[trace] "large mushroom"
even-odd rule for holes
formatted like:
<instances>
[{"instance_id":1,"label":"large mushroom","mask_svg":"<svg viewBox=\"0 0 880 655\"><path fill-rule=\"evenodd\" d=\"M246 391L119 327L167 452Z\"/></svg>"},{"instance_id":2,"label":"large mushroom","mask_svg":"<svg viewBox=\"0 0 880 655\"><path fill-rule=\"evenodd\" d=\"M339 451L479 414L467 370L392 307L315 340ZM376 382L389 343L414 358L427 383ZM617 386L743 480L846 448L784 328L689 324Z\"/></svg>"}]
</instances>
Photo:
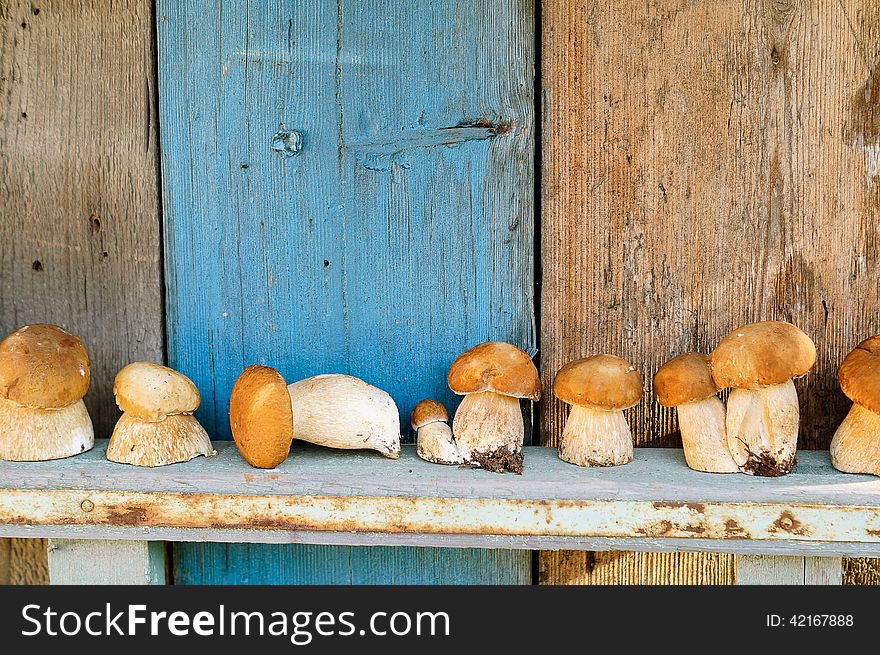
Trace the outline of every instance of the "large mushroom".
<instances>
[{"instance_id":1,"label":"large mushroom","mask_svg":"<svg viewBox=\"0 0 880 655\"><path fill-rule=\"evenodd\" d=\"M456 445L452 430L448 424L449 417L445 406L437 401L426 399L419 402L414 408L411 414L411 426L417 433L417 453L420 458L433 463L442 464L461 464L463 459Z\"/></svg>"},{"instance_id":2,"label":"large mushroom","mask_svg":"<svg viewBox=\"0 0 880 655\"><path fill-rule=\"evenodd\" d=\"M718 473L738 473L739 468L730 453L727 441L725 423L726 419L724 403L717 397L718 389L712 376L709 357L700 353L686 353L675 357L661 367L654 376L653 385L655 398L661 406L676 408L685 458L689 467L698 471Z\"/></svg>"},{"instance_id":3,"label":"large mushroom","mask_svg":"<svg viewBox=\"0 0 880 655\"><path fill-rule=\"evenodd\" d=\"M400 455L400 435L399 412L390 395L358 378L340 374L317 375L286 386L280 372L268 366L252 365L244 370L234 385L230 401L230 424L234 440L242 455L251 465L260 468L273 468L285 460L294 438L327 447L339 449L372 449L394 460Z\"/></svg>"},{"instance_id":4,"label":"large mushroom","mask_svg":"<svg viewBox=\"0 0 880 655\"><path fill-rule=\"evenodd\" d=\"M719 388L732 388L727 404L726 428L729 451L742 472L760 476L779 476L789 473L796 461L796 449L799 425L799 407L797 393L792 380L808 373L816 362L816 351L812 340L795 325L778 321L764 321L741 326L725 336L711 355L713 378Z\"/></svg>"},{"instance_id":5,"label":"large mushroom","mask_svg":"<svg viewBox=\"0 0 880 655\"><path fill-rule=\"evenodd\" d=\"M522 450L525 432L520 400L538 401L542 392L539 375L529 355L512 344L500 342L486 342L478 345L461 354L451 365L447 379L450 390L464 397L455 414L453 422L453 432L456 444L464 462L472 466L500 473L507 471L521 473L523 465Z\"/></svg>"},{"instance_id":6,"label":"large mushroom","mask_svg":"<svg viewBox=\"0 0 880 655\"><path fill-rule=\"evenodd\" d=\"M93 426L82 399L90 385L90 367L88 355L79 338L55 325L35 324L17 329L0 342L0 459L16 461L40 461L70 457L91 449L94 444Z\"/></svg>"},{"instance_id":7,"label":"large mushroom","mask_svg":"<svg viewBox=\"0 0 880 655\"><path fill-rule=\"evenodd\" d=\"M637 404L643 395L643 382L641 376L629 362L615 355L601 354L573 361L562 367L557 374L553 386L554 396L572 406L557 448L559 458L579 466L600 467L626 464L633 459L633 445L631 432L623 411Z\"/></svg>"},{"instance_id":8,"label":"large mushroom","mask_svg":"<svg viewBox=\"0 0 880 655\"><path fill-rule=\"evenodd\" d=\"M839 367L838 378L842 391L854 404L835 433L830 446L830 453L833 466L841 471L849 473L867 473L880 476L880 335L875 335L858 344L845 358Z\"/></svg>"},{"instance_id":9,"label":"large mushroom","mask_svg":"<svg viewBox=\"0 0 880 655\"><path fill-rule=\"evenodd\" d=\"M134 362L123 367L116 376L113 389L117 404L123 412L115 427L108 446L106 456L109 461L147 467L153 467L188 461L199 456L211 456L216 454L205 430L192 414L200 405L200 395L194 383L183 374L170 368L149 362Z\"/></svg>"}]
</instances>

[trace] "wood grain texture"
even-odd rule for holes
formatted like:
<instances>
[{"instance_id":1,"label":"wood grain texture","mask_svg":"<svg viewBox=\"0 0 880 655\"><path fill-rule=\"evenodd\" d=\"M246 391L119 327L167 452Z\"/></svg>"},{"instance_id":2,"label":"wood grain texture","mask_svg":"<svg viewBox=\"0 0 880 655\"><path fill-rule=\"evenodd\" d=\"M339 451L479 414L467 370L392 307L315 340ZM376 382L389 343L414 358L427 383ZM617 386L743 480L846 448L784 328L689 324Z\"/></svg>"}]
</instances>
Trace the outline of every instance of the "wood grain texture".
<instances>
[{"instance_id":1,"label":"wood grain texture","mask_svg":"<svg viewBox=\"0 0 880 655\"><path fill-rule=\"evenodd\" d=\"M219 551L216 545L201 543L175 543L174 547L175 559L175 584L390 584L484 584L525 585L531 583L531 563L526 551L473 549L442 550L417 547L355 547L287 544L273 547L273 555L277 563L267 567L266 547L255 544L229 544Z\"/></svg>"},{"instance_id":2,"label":"wood grain texture","mask_svg":"<svg viewBox=\"0 0 880 655\"><path fill-rule=\"evenodd\" d=\"M275 365L289 381L328 372L353 374L388 391L396 399L406 433L410 409L425 396L457 405L444 380L449 364L462 350L487 339L508 340L530 351L535 344L533 294L533 6L525 0L370 2L359 0L288 3L235 1L204 3L162 0L157 4L163 172L168 292L169 362L191 377L203 393L198 416L211 435L228 437L228 396L235 378L248 363ZM298 549L263 549L262 574L285 581ZM484 556L476 579L506 578L511 557L526 563L529 554L501 555ZM223 561L238 553L219 546L191 552ZM435 550L436 566L472 566ZM337 560L328 558L328 574L345 579L357 573L336 571ZM193 571L212 568L184 563L189 551L178 551L178 564ZM246 576L244 562L227 569L239 579Z\"/></svg>"},{"instance_id":3,"label":"wood grain texture","mask_svg":"<svg viewBox=\"0 0 880 655\"><path fill-rule=\"evenodd\" d=\"M729 584L733 574L734 555L718 553L633 553L627 552L543 551L539 561L539 584L590 585L671 585L690 584L713 585Z\"/></svg>"},{"instance_id":4,"label":"wood grain texture","mask_svg":"<svg viewBox=\"0 0 880 655\"><path fill-rule=\"evenodd\" d=\"M0 1L0 280L0 333L31 322L54 322L82 336L92 361L92 387L85 399L98 436L108 436L118 415L111 391L113 378L119 367L134 359L161 361L163 352L157 172L157 142L150 4L133 2L112 6L104 0ZM7 546L17 556L13 581L45 580L45 543L26 546L18 542Z\"/></svg>"},{"instance_id":5,"label":"wood grain texture","mask_svg":"<svg viewBox=\"0 0 880 655\"><path fill-rule=\"evenodd\" d=\"M0 539L0 584L28 585L43 584L48 583L47 543L45 539L17 538Z\"/></svg>"},{"instance_id":6,"label":"wood grain texture","mask_svg":"<svg viewBox=\"0 0 880 655\"><path fill-rule=\"evenodd\" d=\"M747 321L776 318L795 322L815 339L820 357L815 372L798 382L802 412L801 447L825 447L849 404L837 387L835 372L840 359L864 336L880 332L878 251L880 114L880 5L869 0L726 0L715 2L546 0L543 4L543 180L541 349L545 386L561 366L571 359L607 350L630 359L648 381L663 361L684 350L708 351L729 330ZM675 413L658 406L649 393L629 415L637 444L678 445ZM542 405L545 442L555 444L568 410L548 397ZM730 564L704 558L687 564L689 581L730 575ZM549 581L585 578L575 557L567 573L565 555L545 554L544 570L558 572Z\"/></svg>"},{"instance_id":7,"label":"wood grain texture","mask_svg":"<svg viewBox=\"0 0 880 655\"><path fill-rule=\"evenodd\" d=\"M842 581L842 564L840 557L813 557L779 556L770 557L747 555L736 556L735 567L735 582L740 585L840 585Z\"/></svg>"},{"instance_id":8,"label":"wood grain texture","mask_svg":"<svg viewBox=\"0 0 880 655\"><path fill-rule=\"evenodd\" d=\"M51 584L92 585L160 585L166 582L165 544L159 542L102 540L50 539L48 547L48 561Z\"/></svg>"}]
</instances>

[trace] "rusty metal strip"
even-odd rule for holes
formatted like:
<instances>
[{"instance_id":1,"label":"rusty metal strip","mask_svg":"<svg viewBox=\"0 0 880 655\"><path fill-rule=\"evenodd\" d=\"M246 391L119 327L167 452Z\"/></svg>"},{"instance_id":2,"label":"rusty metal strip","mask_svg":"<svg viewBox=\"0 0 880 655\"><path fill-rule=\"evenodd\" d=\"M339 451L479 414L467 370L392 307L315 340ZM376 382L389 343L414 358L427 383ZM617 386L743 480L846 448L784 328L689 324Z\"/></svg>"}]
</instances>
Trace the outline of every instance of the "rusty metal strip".
<instances>
[{"instance_id":1,"label":"rusty metal strip","mask_svg":"<svg viewBox=\"0 0 880 655\"><path fill-rule=\"evenodd\" d=\"M27 526L96 526L267 531L337 531L342 532L546 536L614 538L665 538L727 540L761 540L880 543L880 507L761 503L694 503L633 501L412 498L363 496L300 496L59 490L42 491L2 490L0 494L0 524Z\"/></svg>"}]
</instances>

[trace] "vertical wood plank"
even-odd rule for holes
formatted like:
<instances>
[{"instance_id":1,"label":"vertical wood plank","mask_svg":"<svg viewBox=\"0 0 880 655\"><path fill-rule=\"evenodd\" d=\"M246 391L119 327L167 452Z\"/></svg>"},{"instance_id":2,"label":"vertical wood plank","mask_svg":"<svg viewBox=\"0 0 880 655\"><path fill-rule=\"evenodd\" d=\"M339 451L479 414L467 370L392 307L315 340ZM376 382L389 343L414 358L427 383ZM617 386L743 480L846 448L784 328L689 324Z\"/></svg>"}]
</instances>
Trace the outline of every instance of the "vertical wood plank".
<instances>
[{"instance_id":1,"label":"vertical wood plank","mask_svg":"<svg viewBox=\"0 0 880 655\"><path fill-rule=\"evenodd\" d=\"M7 585L26 585L45 584L49 581L46 540L42 539L28 539L15 538L11 539L0 539L0 584Z\"/></svg>"},{"instance_id":2,"label":"vertical wood plank","mask_svg":"<svg viewBox=\"0 0 880 655\"><path fill-rule=\"evenodd\" d=\"M118 415L111 391L116 370L132 359L163 360L163 328L157 178L157 122L151 11L150 3L123 3L112 7L103 0L11 0L0 3L0 244L0 333L31 322L55 322L82 336L92 360L92 387L85 399L99 437L108 437ZM19 557L16 562L33 570L12 572L12 580L46 581L45 541L37 541L27 548L13 542L6 549L12 552L30 551L34 556Z\"/></svg>"},{"instance_id":3,"label":"vertical wood plank","mask_svg":"<svg viewBox=\"0 0 880 655\"><path fill-rule=\"evenodd\" d=\"M231 544L220 550L215 544L197 543L175 544L175 584L438 584L531 584L531 570L519 551L506 550L462 549L448 551L432 548L386 547L346 547L287 545L272 548L273 564L268 566L265 546L251 544Z\"/></svg>"},{"instance_id":4,"label":"vertical wood plank","mask_svg":"<svg viewBox=\"0 0 880 655\"><path fill-rule=\"evenodd\" d=\"M880 5L866 0L725 0L706 4L676 1L546 0L543 4L543 85L542 360L545 385L568 360L606 350L631 359L647 379L672 355L689 350L707 351L731 328L748 321L775 318L799 323L815 340L820 355L815 372L798 383L802 412L801 447L825 447L848 406L836 383L836 368L842 356L863 337L879 331L880 272L877 255L880 190L877 150L880 145ZM628 414L639 445L679 445L675 413L657 406L649 391L642 403ZM583 579L578 558L546 552L542 570L555 572L547 582ZM541 408L547 445L555 444L568 409L548 396ZM691 580L711 579L731 573L720 560L702 555L687 555Z\"/></svg>"},{"instance_id":5,"label":"vertical wood plank","mask_svg":"<svg viewBox=\"0 0 880 655\"><path fill-rule=\"evenodd\" d=\"M328 0L300 3L159 1L157 11L167 270L169 359L197 383L203 395L198 417L214 436L228 437L228 396L235 378L248 363L276 365L289 381L325 372L350 373L388 390L398 403L405 432L411 407L427 395L457 406L444 381L449 364L464 349L487 339L508 340L530 350L534 347L533 268L533 6L523 0L368 2L364 0ZM178 546L175 558L187 581L296 580L481 581L525 580L530 573L530 553L496 551L470 555L456 550L375 550L218 546ZM401 564L411 559L421 563L419 572ZM303 579L304 561L317 566Z\"/></svg>"},{"instance_id":6,"label":"vertical wood plank","mask_svg":"<svg viewBox=\"0 0 880 655\"><path fill-rule=\"evenodd\" d=\"M104 584L121 585L156 585L166 583L165 544L160 542L104 540L58 540L50 539L48 547L48 565L51 584L100 585Z\"/></svg>"},{"instance_id":7,"label":"vertical wood plank","mask_svg":"<svg viewBox=\"0 0 880 655\"><path fill-rule=\"evenodd\" d=\"M768 556L750 556L742 555L736 557L735 570L736 584L743 585L841 585L842 558L830 557Z\"/></svg>"}]
</instances>

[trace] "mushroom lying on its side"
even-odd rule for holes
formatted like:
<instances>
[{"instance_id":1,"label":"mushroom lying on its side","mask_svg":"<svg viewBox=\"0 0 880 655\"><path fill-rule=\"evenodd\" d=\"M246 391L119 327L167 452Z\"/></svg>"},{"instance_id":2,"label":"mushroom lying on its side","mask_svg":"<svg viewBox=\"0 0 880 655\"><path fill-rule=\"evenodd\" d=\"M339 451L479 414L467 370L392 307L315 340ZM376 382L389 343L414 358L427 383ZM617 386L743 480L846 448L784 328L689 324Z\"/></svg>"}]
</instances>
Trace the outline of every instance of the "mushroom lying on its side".
<instances>
[{"instance_id":1,"label":"mushroom lying on its side","mask_svg":"<svg viewBox=\"0 0 880 655\"><path fill-rule=\"evenodd\" d=\"M632 435L623 411L637 404L642 397L643 385L642 378L631 364L617 356L604 354L585 358L568 363L557 373L553 386L555 397L572 406L558 445L559 459L581 466L596 467L623 465L631 461L633 457Z\"/></svg>"},{"instance_id":2,"label":"mushroom lying on its side","mask_svg":"<svg viewBox=\"0 0 880 655\"><path fill-rule=\"evenodd\" d=\"M157 467L187 461L201 455L212 456L216 453L206 432L192 414L200 405L200 396L197 388L188 377L170 368L149 362L135 362L123 367L116 376L113 389L117 404L123 412L115 427L108 446L106 456L109 461L147 467Z\"/></svg>"},{"instance_id":3,"label":"mushroom lying on its side","mask_svg":"<svg viewBox=\"0 0 880 655\"><path fill-rule=\"evenodd\" d=\"M864 473L880 475L880 335L876 335L862 342L846 356L839 368L838 377L841 388L845 395L853 401L851 409L835 433L830 446L831 462L836 469L849 473Z\"/></svg>"},{"instance_id":4,"label":"mushroom lying on its side","mask_svg":"<svg viewBox=\"0 0 880 655\"><path fill-rule=\"evenodd\" d=\"M448 424L448 412L443 404L433 400L427 399L419 402L414 408L411 414L411 426L417 433L417 453L419 457L429 462L440 464L461 464L463 459L456 445L451 428Z\"/></svg>"},{"instance_id":5,"label":"mushroom lying on its side","mask_svg":"<svg viewBox=\"0 0 880 655\"><path fill-rule=\"evenodd\" d=\"M272 469L287 458L293 438L327 447L339 449L371 449L393 459L400 455L400 434L399 413L391 395L355 377L338 374L317 375L286 386L280 373L271 367L253 364L245 369L234 385L230 401L230 424L234 440L243 457L254 467Z\"/></svg>"},{"instance_id":6,"label":"mushroom lying on its side","mask_svg":"<svg viewBox=\"0 0 880 655\"><path fill-rule=\"evenodd\" d=\"M799 421L799 402L792 379L803 376L811 370L816 360L816 351L812 340L796 326L780 321L765 321L742 326L731 332L720 342L711 355L713 378L719 388L732 388L727 404L726 427L729 450L741 471L747 474L772 477L787 474L795 464Z\"/></svg>"},{"instance_id":7,"label":"mushroom lying on its side","mask_svg":"<svg viewBox=\"0 0 880 655\"><path fill-rule=\"evenodd\" d=\"M655 375L653 385L655 398L661 406L676 408L685 458L689 467L698 471L718 473L736 473L739 469L728 448L725 423L726 419L724 403L717 397L718 389L712 377L709 357L700 353L686 353L675 357L662 366Z\"/></svg>"},{"instance_id":8,"label":"mushroom lying on its side","mask_svg":"<svg viewBox=\"0 0 880 655\"><path fill-rule=\"evenodd\" d=\"M82 400L90 385L90 365L87 353L79 338L54 325L36 324L18 329L0 342L0 459L15 461L42 461L69 457L91 449L94 444L93 427L87 410Z\"/></svg>"},{"instance_id":9,"label":"mushroom lying on its side","mask_svg":"<svg viewBox=\"0 0 880 655\"><path fill-rule=\"evenodd\" d=\"M539 375L529 355L514 345L501 342L488 342L476 346L462 354L452 363L448 375L448 385L453 392L464 397L455 414L453 422L453 434L459 451L466 464L499 473L507 472L522 473L523 466L522 449L525 431L520 399L536 401L540 398L541 388Z\"/></svg>"}]
</instances>

